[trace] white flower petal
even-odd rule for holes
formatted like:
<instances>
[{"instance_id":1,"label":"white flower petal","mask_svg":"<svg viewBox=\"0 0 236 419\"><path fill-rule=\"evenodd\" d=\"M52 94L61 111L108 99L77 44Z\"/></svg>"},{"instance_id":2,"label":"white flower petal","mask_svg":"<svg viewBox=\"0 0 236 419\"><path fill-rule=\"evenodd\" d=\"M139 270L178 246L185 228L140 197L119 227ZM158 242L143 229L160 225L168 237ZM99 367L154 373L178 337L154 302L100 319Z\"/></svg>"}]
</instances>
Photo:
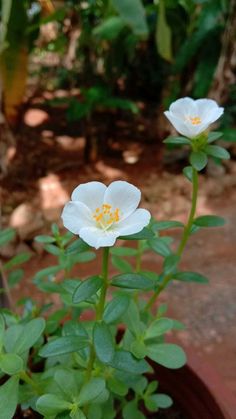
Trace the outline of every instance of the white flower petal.
<instances>
[{"instance_id":1,"label":"white flower petal","mask_svg":"<svg viewBox=\"0 0 236 419\"><path fill-rule=\"evenodd\" d=\"M214 122L223 114L224 110L224 108L218 106L217 102L213 100L209 99L199 99L195 101L198 108L198 114L203 121L206 122L208 121L209 125L210 124Z\"/></svg>"},{"instance_id":2,"label":"white flower petal","mask_svg":"<svg viewBox=\"0 0 236 419\"><path fill-rule=\"evenodd\" d=\"M164 112L165 115L180 134L184 135L189 138L193 138L197 136L203 132L214 122L222 115L224 109L218 106L217 102L213 100L209 99L202 99L194 100L188 97L179 99L171 104L169 111Z\"/></svg>"},{"instance_id":3,"label":"white flower petal","mask_svg":"<svg viewBox=\"0 0 236 419\"><path fill-rule=\"evenodd\" d=\"M144 227L148 225L150 221L151 215L148 210L142 209L137 209L128 217L126 219L119 222L115 224L114 229L114 231L119 231L119 235L129 235L137 233L141 231Z\"/></svg>"},{"instance_id":4,"label":"white flower petal","mask_svg":"<svg viewBox=\"0 0 236 419\"><path fill-rule=\"evenodd\" d=\"M118 236L118 232L116 232L112 230L107 230L105 231L101 229L94 227L85 227L81 229L79 234L82 239L88 244L93 247L97 249L100 247L108 247L113 246Z\"/></svg>"},{"instance_id":5,"label":"white flower petal","mask_svg":"<svg viewBox=\"0 0 236 419\"><path fill-rule=\"evenodd\" d=\"M104 203L111 205L113 210L119 207L121 218L122 219L127 217L136 209L139 204L141 197L141 193L139 189L133 185L127 182L123 181L115 181L110 184L107 189L104 196Z\"/></svg>"},{"instance_id":6,"label":"white flower petal","mask_svg":"<svg viewBox=\"0 0 236 419\"><path fill-rule=\"evenodd\" d=\"M74 201L69 201L65 206L64 208L61 216L63 221L64 226L70 231L75 234L79 234L81 228L85 227L86 226L92 226L96 223L94 223L90 209L87 206L80 202Z\"/></svg>"},{"instance_id":7,"label":"white flower petal","mask_svg":"<svg viewBox=\"0 0 236 419\"><path fill-rule=\"evenodd\" d=\"M186 97L177 100L170 105L169 111L177 116L177 117L184 118L188 115L196 114L197 108L194 100L188 97Z\"/></svg>"},{"instance_id":8,"label":"white flower petal","mask_svg":"<svg viewBox=\"0 0 236 419\"><path fill-rule=\"evenodd\" d=\"M182 119L176 116L172 113L168 111L165 111L164 113L167 118L171 123L173 125L177 132L187 137L187 138L191 138L195 136L195 132L190 128L192 128L192 124L186 124L184 119Z\"/></svg>"},{"instance_id":9,"label":"white flower petal","mask_svg":"<svg viewBox=\"0 0 236 419\"><path fill-rule=\"evenodd\" d=\"M186 127L187 125L190 132L191 130L191 136L190 134L189 138L193 138L197 136L201 133L205 131L208 127L211 124L207 121L203 121L202 123L195 125L191 124L191 122L186 122Z\"/></svg>"},{"instance_id":10,"label":"white flower petal","mask_svg":"<svg viewBox=\"0 0 236 419\"><path fill-rule=\"evenodd\" d=\"M209 113L208 119L210 122L210 124L213 123L221 117L224 112L224 108L220 107L219 107L215 109L212 109Z\"/></svg>"},{"instance_id":11,"label":"white flower petal","mask_svg":"<svg viewBox=\"0 0 236 419\"><path fill-rule=\"evenodd\" d=\"M101 206L103 202L103 198L106 190L107 188L104 184L100 182L93 181L86 183L82 184L75 188L73 192L71 197L72 201L79 201L84 203L93 212L96 208Z\"/></svg>"}]
</instances>

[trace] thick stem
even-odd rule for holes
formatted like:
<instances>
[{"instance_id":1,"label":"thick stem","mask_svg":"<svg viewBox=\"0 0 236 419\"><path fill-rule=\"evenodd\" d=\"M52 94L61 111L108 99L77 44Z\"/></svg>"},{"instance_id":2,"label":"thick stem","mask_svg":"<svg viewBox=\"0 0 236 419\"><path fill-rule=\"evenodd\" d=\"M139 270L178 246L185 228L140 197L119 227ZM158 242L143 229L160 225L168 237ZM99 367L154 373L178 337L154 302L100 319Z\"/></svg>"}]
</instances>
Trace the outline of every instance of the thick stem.
<instances>
[{"instance_id":1,"label":"thick stem","mask_svg":"<svg viewBox=\"0 0 236 419\"><path fill-rule=\"evenodd\" d=\"M105 247L103 250L102 272L103 285L101 290L99 302L97 307L97 311L96 320L101 320L102 318L105 305L107 289L108 287L108 269L109 251L109 247Z\"/></svg>"},{"instance_id":2,"label":"thick stem","mask_svg":"<svg viewBox=\"0 0 236 419\"><path fill-rule=\"evenodd\" d=\"M109 251L109 247L105 247L103 250L102 270L102 274L103 284L100 295L100 298L98 303L96 317L96 321L101 320L103 316L104 309L106 300L106 296L108 285L108 271ZM92 373L93 366L95 359L95 351L93 345L91 345L90 353L90 357L88 363L86 375L86 380L87 382L90 378Z\"/></svg>"},{"instance_id":3,"label":"thick stem","mask_svg":"<svg viewBox=\"0 0 236 419\"><path fill-rule=\"evenodd\" d=\"M192 181L193 187L192 198L192 202L190 211L187 223L184 229L184 232L176 253L179 256L181 256L187 243L189 237L191 233L191 230L193 223L196 210L197 203L198 187L198 172L193 167L193 177ZM162 283L152 296L145 306L145 310L147 310L151 308L155 302L160 293L163 291L168 284L172 278L172 274L167 274L164 278Z\"/></svg>"}]
</instances>

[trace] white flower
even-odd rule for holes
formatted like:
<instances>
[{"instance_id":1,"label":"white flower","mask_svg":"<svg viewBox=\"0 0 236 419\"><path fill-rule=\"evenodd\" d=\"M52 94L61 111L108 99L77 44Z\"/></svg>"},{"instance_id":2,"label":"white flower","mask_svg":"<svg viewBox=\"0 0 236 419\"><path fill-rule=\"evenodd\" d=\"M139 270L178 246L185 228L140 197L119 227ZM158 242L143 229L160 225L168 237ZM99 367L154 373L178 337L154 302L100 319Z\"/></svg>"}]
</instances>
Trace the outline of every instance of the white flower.
<instances>
[{"instance_id":1,"label":"white flower","mask_svg":"<svg viewBox=\"0 0 236 419\"><path fill-rule=\"evenodd\" d=\"M140 190L131 184L124 181L117 181L113 182L107 187L102 183L94 181L79 185L73 192L71 199L65 206L62 213L62 217L64 225L69 231L80 236L89 245L96 248L109 246L113 245L118 237L122 235L130 235L141 231L149 222L151 217L149 211L142 209L137 209L141 196Z\"/></svg>"},{"instance_id":2,"label":"white flower","mask_svg":"<svg viewBox=\"0 0 236 419\"><path fill-rule=\"evenodd\" d=\"M186 98L179 99L172 103L168 111L164 112L165 115L179 133L189 138L193 138L197 136L203 132L224 113L224 108L218 106L218 105L214 100L208 99L202 99L194 100L188 97L184 97Z\"/></svg>"}]
</instances>

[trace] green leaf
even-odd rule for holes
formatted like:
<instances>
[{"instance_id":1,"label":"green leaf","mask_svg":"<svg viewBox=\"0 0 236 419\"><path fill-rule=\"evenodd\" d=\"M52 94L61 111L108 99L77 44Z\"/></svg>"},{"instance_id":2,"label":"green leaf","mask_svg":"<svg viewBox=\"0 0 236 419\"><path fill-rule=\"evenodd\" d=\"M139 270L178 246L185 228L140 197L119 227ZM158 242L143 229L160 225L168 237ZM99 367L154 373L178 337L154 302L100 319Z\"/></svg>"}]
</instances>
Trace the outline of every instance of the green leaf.
<instances>
[{"instance_id":1,"label":"green leaf","mask_svg":"<svg viewBox=\"0 0 236 419\"><path fill-rule=\"evenodd\" d=\"M160 344L152 344L147 346L148 349L147 354L148 357L159 364L171 369L177 369L182 367L186 362L186 356L182 348L175 344L164 343Z\"/></svg>"},{"instance_id":2,"label":"green leaf","mask_svg":"<svg viewBox=\"0 0 236 419\"><path fill-rule=\"evenodd\" d=\"M96 256L95 252L91 251L85 251L81 253L80 253L75 256L74 262L79 263L83 263L90 262L90 261L95 259L96 257Z\"/></svg>"},{"instance_id":3,"label":"green leaf","mask_svg":"<svg viewBox=\"0 0 236 419\"><path fill-rule=\"evenodd\" d=\"M137 254L137 249L132 248L123 246L121 247L112 247L110 250L110 252L112 255L120 257L121 256L128 256L126 257L132 256L136 256Z\"/></svg>"},{"instance_id":4,"label":"green leaf","mask_svg":"<svg viewBox=\"0 0 236 419\"><path fill-rule=\"evenodd\" d=\"M105 322L101 321L102 322L96 322L94 326L93 333L93 339L95 351L98 358L101 362L105 364L110 363L114 355L115 348L114 347L113 339L112 335L108 326Z\"/></svg>"},{"instance_id":5,"label":"green leaf","mask_svg":"<svg viewBox=\"0 0 236 419\"><path fill-rule=\"evenodd\" d=\"M55 277L55 274L62 270L61 266L57 266L59 265L55 266L51 266L47 268L41 270L37 272L34 278L35 281L40 280L46 277Z\"/></svg>"},{"instance_id":6,"label":"green leaf","mask_svg":"<svg viewBox=\"0 0 236 419\"><path fill-rule=\"evenodd\" d=\"M21 269L17 269L9 273L8 278L8 284L11 289L13 287L20 282L24 275L24 271Z\"/></svg>"},{"instance_id":7,"label":"green leaf","mask_svg":"<svg viewBox=\"0 0 236 419\"><path fill-rule=\"evenodd\" d=\"M34 240L39 243L53 243L55 242L55 238L47 235L39 235L35 237Z\"/></svg>"},{"instance_id":8,"label":"green leaf","mask_svg":"<svg viewBox=\"0 0 236 419\"><path fill-rule=\"evenodd\" d=\"M141 232L134 234L126 236L120 236L119 238L122 240L143 240L152 239L150 238L154 237L154 233L149 229L146 227L144 227L144 228Z\"/></svg>"},{"instance_id":9,"label":"green leaf","mask_svg":"<svg viewBox=\"0 0 236 419\"><path fill-rule=\"evenodd\" d=\"M75 336L79 336L88 337L88 334L82 322L78 322L77 320L70 320L66 322L65 322L63 326L62 332L64 336L71 336L71 335ZM68 311L66 310L65 310L66 312Z\"/></svg>"},{"instance_id":10,"label":"green leaf","mask_svg":"<svg viewBox=\"0 0 236 419\"><path fill-rule=\"evenodd\" d=\"M187 145L191 144L191 142L188 138L180 136L169 136L163 141L165 144L180 145Z\"/></svg>"},{"instance_id":11,"label":"green leaf","mask_svg":"<svg viewBox=\"0 0 236 419\"><path fill-rule=\"evenodd\" d=\"M206 145L205 151L208 155L221 159L230 159L230 155L228 151L222 147L215 145L208 145L207 147Z\"/></svg>"},{"instance_id":12,"label":"green leaf","mask_svg":"<svg viewBox=\"0 0 236 419\"><path fill-rule=\"evenodd\" d=\"M125 24L126 24L131 28L135 35L142 36L148 36L148 28L146 20L145 11L141 0L129 0L127 3L127 0L112 0L112 3L115 9L119 14Z\"/></svg>"},{"instance_id":13,"label":"green leaf","mask_svg":"<svg viewBox=\"0 0 236 419\"><path fill-rule=\"evenodd\" d=\"M14 354L1 354L0 357L0 370L2 370L5 374L12 375L16 374L21 371L23 370L23 360L18 355Z\"/></svg>"},{"instance_id":14,"label":"green leaf","mask_svg":"<svg viewBox=\"0 0 236 419\"><path fill-rule=\"evenodd\" d=\"M168 408L173 404L172 398L168 396L168 395L160 393L157 394L152 396L154 397L158 407L163 409Z\"/></svg>"},{"instance_id":15,"label":"green leaf","mask_svg":"<svg viewBox=\"0 0 236 419\"><path fill-rule=\"evenodd\" d=\"M80 238L79 238L69 245L66 250L66 254L76 253L81 253L90 249L90 246L86 243Z\"/></svg>"},{"instance_id":16,"label":"green leaf","mask_svg":"<svg viewBox=\"0 0 236 419\"><path fill-rule=\"evenodd\" d=\"M150 382L149 382L145 392L146 395L149 395L153 393L157 390L158 386L158 381L152 381Z\"/></svg>"},{"instance_id":17,"label":"green leaf","mask_svg":"<svg viewBox=\"0 0 236 419\"><path fill-rule=\"evenodd\" d=\"M38 289L44 292L51 293L61 293L61 284L55 283L57 282L49 281L39 280L35 281L34 279L34 284L36 285Z\"/></svg>"},{"instance_id":18,"label":"green leaf","mask_svg":"<svg viewBox=\"0 0 236 419\"><path fill-rule=\"evenodd\" d=\"M147 329L145 333L145 339L151 339L162 335L169 331L173 328L173 322L171 319L165 318L161 318L153 321Z\"/></svg>"},{"instance_id":19,"label":"green leaf","mask_svg":"<svg viewBox=\"0 0 236 419\"><path fill-rule=\"evenodd\" d=\"M1 408L0 417L2 419L12 419L16 410L18 399L19 378L17 376L13 376L7 380L0 388L0 404Z\"/></svg>"},{"instance_id":20,"label":"green leaf","mask_svg":"<svg viewBox=\"0 0 236 419\"><path fill-rule=\"evenodd\" d=\"M107 382L108 387L111 392L120 396L123 397L128 393L128 389L127 385L113 376L110 376Z\"/></svg>"},{"instance_id":21,"label":"green leaf","mask_svg":"<svg viewBox=\"0 0 236 419\"><path fill-rule=\"evenodd\" d=\"M183 169L183 173L187 179L191 182L193 181L193 170L192 166L188 166Z\"/></svg>"},{"instance_id":22,"label":"green leaf","mask_svg":"<svg viewBox=\"0 0 236 419\"><path fill-rule=\"evenodd\" d=\"M207 278L204 276L198 273L185 271L181 271L183 272L178 272L173 275L173 279L182 280L180 281L189 282L194 282L206 284L209 282Z\"/></svg>"},{"instance_id":23,"label":"green leaf","mask_svg":"<svg viewBox=\"0 0 236 419\"><path fill-rule=\"evenodd\" d=\"M184 224L178 221L166 221L162 220L164 221L154 222L152 225L153 232L154 231L160 231L174 228L183 227L184 227Z\"/></svg>"},{"instance_id":24,"label":"green leaf","mask_svg":"<svg viewBox=\"0 0 236 419\"><path fill-rule=\"evenodd\" d=\"M0 246L2 246L6 244L12 240L14 239L16 234L14 229L10 228L6 228L0 232Z\"/></svg>"},{"instance_id":25,"label":"green leaf","mask_svg":"<svg viewBox=\"0 0 236 419\"><path fill-rule=\"evenodd\" d=\"M164 257L171 255L172 252L171 251L169 247L165 242L163 239L158 237L159 238L154 238L148 241L148 244L153 251L160 255Z\"/></svg>"},{"instance_id":26,"label":"green leaf","mask_svg":"<svg viewBox=\"0 0 236 419\"><path fill-rule=\"evenodd\" d=\"M159 0L159 7L157 19L156 40L157 48L159 53L161 57L168 61L172 61L172 53L171 34L171 30L166 20L166 12L164 0Z\"/></svg>"},{"instance_id":27,"label":"green leaf","mask_svg":"<svg viewBox=\"0 0 236 419\"><path fill-rule=\"evenodd\" d=\"M60 233L58 225L55 223L53 223L51 227L52 234L56 237L59 237L60 235Z\"/></svg>"},{"instance_id":28,"label":"green leaf","mask_svg":"<svg viewBox=\"0 0 236 419\"><path fill-rule=\"evenodd\" d=\"M112 259L112 263L115 268L120 271L125 273L126 272L132 272L133 270L132 265L130 263L123 259L117 256L113 256Z\"/></svg>"},{"instance_id":29,"label":"green leaf","mask_svg":"<svg viewBox=\"0 0 236 419\"><path fill-rule=\"evenodd\" d=\"M73 370L69 368L65 369L66 368L60 368L55 371L54 379L57 384L59 387L63 395L65 395L67 399L72 400L78 395L78 391L81 386L83 382L83 377L80 373L79 375L77 370Z\"/></svg>"},{"instance_id":30,"label":"green leaf","mask_svg":"<svg viewBox=\"0 0 236 419\"><path fill-rule=\"evenodd\" d=\"M80 419L113 419L113 417L112 416L107 417L104 413L104 405L102 406L103 410L103 412L101 408L98 404L92 403L94 404L90 404L89 408L88 406L87 417Z\"/></svg>"},{"instance_id":31,"label":"green leaf","mask_svg":"<svg viewBox=\"0 0 236 419\"><path fill-rule=\"evenodd\" d=\"M111 284L116 287L132 289L150 290L154 288L154 282L150 279L142 275L135 273L126 273L128 274L123 274L117 275L112 278Z\"/></svg>"},{"instance_id":32,"label":"green leaf","mask_svg":"<svg viewBox=\"0 0 236 419\"><path fill-rule=\"evenodd\" d=\"M135 400L133 400L126 403L122 411L123 415L122 417L125 419L145 419L145 416L138 410L137 401Z\"/></svg>"},{"instance_id":33,"label":"green leaf","mask_svg":"<svg viewBox=\"0 0 236 419\"><path fill-rule=\"evenodd\" d=\"M201 216L196 218L194 221L194 225L198 226L199 227L220 227L226 224L224 218L218 216L212 215L204 215L206 216Z\"/></svg>"},{"instance_id":34,"label":"green leaf","mask_svg":"<svg viewBox=\"0 0 236 419\"><path fill-rule=\"evenodd\" d=\"M65 400L54 394L45 394L40 397L39 398L36 403L36 408L38 412L46 417L50 416L51 415L55 415L61 412L66 410L70 410L72 406L72 404Z\"/></svg>"},{"instance_id":35,"label":"green leaf","mask_svg":"<svg viewBox=\"0 0 236 419\"><path fill-rule=\"evenodd\" d=\"M47 251L49 253L54 255L55 256L59 256L61 255L63 251L56 245L52 244L46 244L44 247L45 251Z\"/></svg>"},{"instance_id":36,"label":"green leaf","mask_svg":"<svg viewBox=\"0 0 236 419\"><path fill-rule=\"evenodd\" d=\"M82 336L64 336L55 339L51 341L46 344L40 349L39 354L42 357L48 357L61 355L69 353L76 352L88 346L89 346L89 342L87 338Z\"/></svg>"},{"instance_id":37,"label":"green leaf","mask_svg":"<svg viewBox=\"0 0 236 419\"><path fill-rule=\"evenodd\" d=\"M223 136L223 133L221 132L213 131L215 132L211 132L208 134L208 138L207 142L210 143L214 142L215 141Z\"/></svg>"},{"instance_id":38,"label":"green leaf","mask_svg":"<svg viewBox=\"0 0 236 419\"><path fill-rule=\"evenodd\" d=\"M147 353L147 348L145 344L142 340L136 339L131 344L130 349L133 355L138 359L142 359L146 357Z\"/></svg>"},{"instance_id":39,"label":"green leaf","mask_svg":"<svg viewBox=\"0 0 236 419\"><path fill-rule=\"evenodd\" d=\"M23 252L25 253L21 253L12 258L11 260L4 264L4 269L7 270L8 270L15 266L26 262L31 258L31 254L27 252Z\"/></svg>"},{"instance_id":40,"label":"green leaf","mask_svg":"<svg viewBox=\"0 0 236 419\"><path fill-rule=\"evenodd\" d=\"M105 387L105 381L103 378L99 378L95 377L97 378L92 378L89 382L85 383L83 387L81 389L80 393L78 397L79 402L79 406L83 406L87 404L92 402L99 397L100 394L104 391Z\"/></svg>"},{"instance_id":41,"label":"green leaf","mask_svg":"<svg viewBox=\"0 0 236 419\"><path fill-rule=\"evenodd\" d=\"M14 325L8 328L5 333L4 342L5 347L8 352L13 352L19 354L21 354L30 349L37 341L42 334L44 330L45 326L45 320L42 318L36 318L23 325L19 324L20 325Z\"/></svg>"},{"instance_id":42,"label":"green leaf","mask_svg":"<svg viewBox=\"0 0 236 419\"><path fill-rule=\"evenodd\" d=\"M116 351L112 361L108 364L112 367L119 370L127 372L133 374L142 374L149 371L150 368L148 364L145 360L138 360L132 356L130 352L122 350Z\"/></svg>"},{"instance_id":43,"label":"green leaf","mask_svg":"<svg viewBox=\"0 0 236 419\"><path fill-rule=\"evenodd\" d=\"M125 24L122 18L118 16L113 16L109 17L104 21L93 29L93 35L106 40L113 40L117 38L117 37L125 26Z\"/></svg>"},{"instance_id":44,"label":"green leaf","mask_svg":"<svg viewBox=\"0 0 236 419\"><path fill-rule=\"evenodd\" d=\"M87 419L87 415L86 417L85 415L81 409L77 409L75 412L71 412L69 418L68 415L66 417L60 418L57 416L57 418L55 419ZM97 409L98 411L98 406Z\"/></svg>"},{"instance_id":45,"label":"green leaf","mask_svg":"<svg viewBox=\"0 0 236 419\"><path fill-rule=\"evenodd\" d=\"M207 161L208 161L206 153L205 153L202 151L193 151L190 155L190 162L193 167L198 171L200 171L207 165Z\"/></svg>"},{"instance_id":46,"label":"green leaf","mask_svg":"<svg viewBox=\"0 0 236 419\"><path fill-rule=\"evenodd\" d=\"M171 398L167 395L159 393L160 394L154 394L150 395L144 399L145 405L146 407L149 411L154 412L158 410L160 408L169 408L172 404L173 402Z\"/></svg>"},{"instance_id":47,"label":"green leaf","mask_svg":"<svg viewBox=\"0 0 236 419\"><path fill-rule=\"evenodd\" d=\"M124 294L115 297L109 302L107 304L104 311L103 318L106 323L109 324L119 321L121 317L127 310L129 306L129 302L130 300L128 296Z\"/></svg>"},{"instance_id":48,"label":"green leaf","mask_svg":"<svg viewBox=\"0 0 236 419\"><path fill-rule=\"evenodd\" d=\"M74 304L77 304L81 302L86 300L92 296L97 293L97 292L102 286L102 282L103 284L101 277L97 276L93 276L81 282L77 288L75 290L72 299Z\"/></svg>"},{"instance_id":49,"label":"green leaf","mask_svg":"<svg viewBox=\"0 0 236 419\"><path fill-rule=\"evenodd\" d=\"M164 262L164 271L166 275L168 275L174 272L176 269L179 262L180 258L178 255L173 254L171 255L166 257L165 261Z\"/></svg>"},{"instance_id":50,"label":"green leaf","mask_svg":"<svg viewBox=\"0 0 236 419\"><path fill-rule=\"evenodd\" d=\"M134 300L130 300L130 303L127 311L125 314L124 318L124 322L129 330L136 336L139 336L141 332L140 316L139 309L135 301Z\"/></svg>"}]
</instances>

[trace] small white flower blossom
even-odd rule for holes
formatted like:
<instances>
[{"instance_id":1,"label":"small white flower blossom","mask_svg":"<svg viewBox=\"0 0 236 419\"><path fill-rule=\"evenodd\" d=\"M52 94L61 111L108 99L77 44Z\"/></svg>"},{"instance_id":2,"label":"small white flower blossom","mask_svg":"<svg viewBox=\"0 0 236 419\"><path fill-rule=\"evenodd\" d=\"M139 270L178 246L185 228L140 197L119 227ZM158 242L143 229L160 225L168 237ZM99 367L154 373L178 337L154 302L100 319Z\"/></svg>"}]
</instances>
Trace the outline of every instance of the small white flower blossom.
<instances>
[{"instance_id":1,"label":"small white flower blossom","mask_svg":"<svg viewBox=\"0 0 236 419\"><path fill-rule=\"evenodd\" d=\"M218 105L214 100L208 99L200 99L194 100L188 97L184 97L186 98L179 99L172 103L168 111L164 112L165 115L172 124L177 131L188 138L192 138L196 137L203 132L223 114L224 108L218 106Z\"/></svg>"},{"instance_id":2,"label":"small white flower blossom","mask_svg":"<svg viewBox=\"0 0 236 419\"><path fill-rule=\"evenodd\" d=\"M71 199L65 206L62 213L62 217L64 225L69 231L80 236L86 243L95 248L112 246L118 237L124 235L129 235L140 232L149 222L151 217L149 211L142 209L137 209L141 198L141 193L139 189L130 183L123 181L114 181L107 187L101 182L93 181L79 185L73 192Z\"/></svg>"}]
</instances>

